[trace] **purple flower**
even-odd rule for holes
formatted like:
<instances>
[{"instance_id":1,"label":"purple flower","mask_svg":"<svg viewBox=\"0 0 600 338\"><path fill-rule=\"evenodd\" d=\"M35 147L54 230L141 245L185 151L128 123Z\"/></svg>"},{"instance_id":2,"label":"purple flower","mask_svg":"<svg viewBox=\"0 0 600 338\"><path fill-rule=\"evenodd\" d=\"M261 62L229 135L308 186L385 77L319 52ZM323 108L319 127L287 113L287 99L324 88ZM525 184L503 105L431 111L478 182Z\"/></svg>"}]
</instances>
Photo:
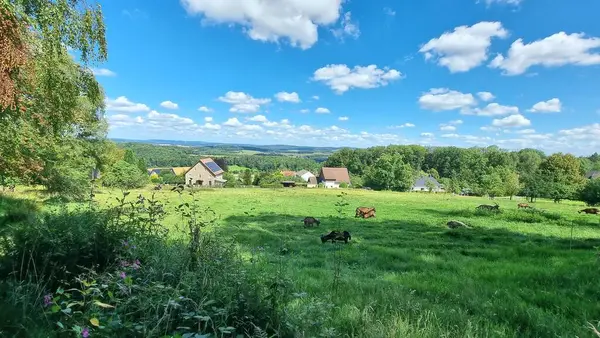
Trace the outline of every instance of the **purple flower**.
<instances>
[{"instance_id":1,"label":"purple flower","mask_svg":"<svg viewBox=\"0 0 600 338\"><path fill-rule=\"evenodd\" d=\"M90 333L89 335L89 330L86 326L85 329L84 327L81 333L82 337L85 338L89 337Z\"/></svg>"},{"instance_id":2,"label":"purple flower","mask_svg":"<svg viewBox=\"0 0 600 338\"><path fill-rule=\"evenodd\" d=\"M127 261L121 261L121 265L122 267L126 267L130 265L129 264Z\"/></svg>"},{"instance_id":3,"label":"purple flower","mask_svg":"<svg viewBox=\"0 0 600 338\"><path fill-rule=\"evenodd\" d=\"M141 265L139 260L136 259L131 265L131 267L135 270L139 269Z\"/></svg>"},{"instance_id":4,"label":"purple flower","mask_svg":"<svg viewBox=\"0 0 600 338\"><path fill-rule=\"evenodd\" d=\"M52 304L52 295L50 294L48 294L44 296L44 306L46 307Z\"/></svg>"},{"instance_id":5,"label":"purple flower","mask_svg":"<svg viewBox=\"0 0 600 338\"><path fill-rule=\"evenodd\" d=\"M120 275L121 278L124 279L126 278L126 273L125 272L121 272Z\"/></svg>"}]
</instances>

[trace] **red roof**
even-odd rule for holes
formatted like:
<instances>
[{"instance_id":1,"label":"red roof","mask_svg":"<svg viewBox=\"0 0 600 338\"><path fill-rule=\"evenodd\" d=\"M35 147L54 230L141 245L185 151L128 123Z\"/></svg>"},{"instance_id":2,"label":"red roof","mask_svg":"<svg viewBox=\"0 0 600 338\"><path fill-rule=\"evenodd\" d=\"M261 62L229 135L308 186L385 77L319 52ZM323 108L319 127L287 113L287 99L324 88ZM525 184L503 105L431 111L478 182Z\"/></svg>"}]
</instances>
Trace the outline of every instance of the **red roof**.
<instances>
[{"instance_id":1,"label":"red roof","mask_svg":"<svg viewBox=\"0 0 600 338\"><path fill-rule=\"evenodd\" d=\"M285 177L292 177L296 175L296 172L292 171L281 171L282 175Z\"/></svg>"},{"instance_id":2,"label":"red roof","mask_svg":"<svg viewBox=\"0 0 600 338\"><path fill-rule=\"evenodd\" d=\"M321 170L320 176L322 180L333 181L342 183L342 182L350 184L350 179L349 174L347 168L339 168L323 167Z\"/></svg>"}]
</instances>

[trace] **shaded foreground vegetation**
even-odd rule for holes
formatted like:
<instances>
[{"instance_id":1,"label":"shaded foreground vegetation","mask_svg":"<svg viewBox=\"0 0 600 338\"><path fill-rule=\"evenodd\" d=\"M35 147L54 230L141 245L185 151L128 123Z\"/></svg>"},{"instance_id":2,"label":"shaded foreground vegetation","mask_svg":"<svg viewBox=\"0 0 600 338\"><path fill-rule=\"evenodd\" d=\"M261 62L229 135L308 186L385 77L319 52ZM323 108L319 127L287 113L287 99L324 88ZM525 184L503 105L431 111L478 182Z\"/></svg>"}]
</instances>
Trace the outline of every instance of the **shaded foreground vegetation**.
<instances>
[{"instance_id":1,"label":"shaded foreground vegetation","mask_svg":"<svg viewBox=\"0 0 600 338\"><path fill-rule=\"evenodd\" d=\"M310 337L324 336L397 337L430 337L485 336L504 337L593 336L588 322L597 326L600 316L598 279L600 275L600 217L576 214L581 204L557 204L541 201L534 204L535 210L517 210L516 202L499 200L501 213L491 213L474 209L484 199L443 195L349 191L343 198L329 190L200 190L193 195L159 192L152 201L150 190L132 191L124 203L116 200L123 195L113 190L96 193L97 204L62 207L43 206L43 216L17 210L15 200L4 198L0 207L2 224L2 285L0 325L3 334L46 335L50 329L59 335L85 329L97 336L173 336L193 333L217 337L236 336L227 332L251 336ZM321 243L319 236L333 230L350 231L353 239L347 244ZM354 208L359 205L377 206L377 219L354 219ZM466 222L471 228L450 230L444 225L450 218ZM320 218L321 226L305 228L301 220L308 215ZM89 293L84 296L78 291L65 291L74 286ZM136 198L140 192L148 198L142 202ZM92 319L98 319L100 327L93 326Z\"/></svg>"}]
</instances>

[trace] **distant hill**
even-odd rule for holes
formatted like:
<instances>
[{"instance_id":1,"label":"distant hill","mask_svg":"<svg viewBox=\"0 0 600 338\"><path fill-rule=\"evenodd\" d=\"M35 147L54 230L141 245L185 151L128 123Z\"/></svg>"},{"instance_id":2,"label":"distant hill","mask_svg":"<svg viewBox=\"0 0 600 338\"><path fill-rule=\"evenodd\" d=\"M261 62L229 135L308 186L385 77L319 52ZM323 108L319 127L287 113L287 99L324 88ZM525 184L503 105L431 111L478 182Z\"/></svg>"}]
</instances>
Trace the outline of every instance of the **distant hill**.
<instances>
[{"instance_id":1,"label":"distant hill","mask_svg":"<svg viewBox=\"0 0 600 338\"><path fill-rule=\"evenodd\" d=\"M326 154L333 153L341 148L335 147L317 147L305 146L283 145L258 145L242 144L220 143L197 141L158 140L132 140L116 138L112 140L118 143L138 143L169 146L195 147L210 148L228 149L232 151L241 151L243 150L264 153L292 153L315 154Z\"/></svg>"}]
</instances>

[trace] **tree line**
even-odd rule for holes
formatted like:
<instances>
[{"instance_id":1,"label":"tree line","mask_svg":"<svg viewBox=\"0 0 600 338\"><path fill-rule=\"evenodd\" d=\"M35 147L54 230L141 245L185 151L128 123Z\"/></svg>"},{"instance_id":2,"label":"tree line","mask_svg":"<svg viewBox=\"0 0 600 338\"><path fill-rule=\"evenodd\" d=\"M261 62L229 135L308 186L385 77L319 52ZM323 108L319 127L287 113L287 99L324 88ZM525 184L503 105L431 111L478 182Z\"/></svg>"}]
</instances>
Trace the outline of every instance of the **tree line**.
<instances>
[{"instance_id":1,"label":"tree line","mask_svg":"<svg viewBox=\"0 0 600 338\"><path fill-rule=\"evenodd\" d=\"M494 146L479 148L440 147L428 148L417 145L392 145L360 149L344 148L332 154L323 165L335 167L347 167L350 173L365 185L375 189L385 189L401 191L409 190L417 177L422 175L431 176L440 181L447 191L456 193L465 192L478 195L505 196L522 195L532 200L542 197L559 201L563 199L581 199L584 189L593 190L588 186L596 180L588 180L585 174L600 169L600 156L597 152L590 156L576 157L570 154L557 153L547 156L541 151L534 149L524 149L517 151L507 151Z\"/></svg>"}]
</instances>

